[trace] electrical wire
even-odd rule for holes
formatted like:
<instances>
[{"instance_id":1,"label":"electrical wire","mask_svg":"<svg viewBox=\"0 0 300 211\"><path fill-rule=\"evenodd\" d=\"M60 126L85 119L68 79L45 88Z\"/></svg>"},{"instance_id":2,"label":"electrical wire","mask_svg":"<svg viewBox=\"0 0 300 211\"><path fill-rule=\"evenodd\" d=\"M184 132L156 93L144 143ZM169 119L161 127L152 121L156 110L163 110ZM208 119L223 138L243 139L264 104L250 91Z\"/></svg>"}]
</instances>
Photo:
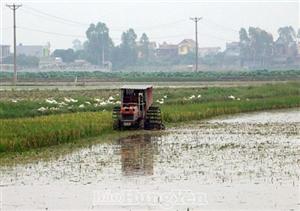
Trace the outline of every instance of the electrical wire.
<instances>
[{"instance_id":1,"label":"electrical wire","mask_svg":"<svg viewBox=\"0 0 300 211\"><path fill-rule=\"evenodd\" d=\"M31 28L27 27L19 26L16 28L19 29L29 31L37 32L47 34L60 36L65 37L81 38L86 38L85 36L72 34L57 33L57 32L46 31L38 29ZM117 38L114 38L110 37L110 38L115 41L120 39Z\"/></svg>"},{"instance_id":2,"label":"electrical wire","mask_svg":"<svg viewBox=\"0 0 300 211\"><path fill-rule=\"evenodd\" d=\"M37 29L30 28L26 27L18 26L17 29L18 29L33 31L42 33L55 35L69 37L75 37L86 38L85 36L79 35L66 34L54 32L45 31Z\"/></svg>"},{"instance_id":3,"label":"electrical wire","mask_svg":"<svg viewBox=\"0 0 300 211\"><path fill-rule=\"evenodd\" d=\"M64 21L56 20L57 19L52 19L47 16L45 16L38 14L32 13L32 11L25 9L26 10L26 14L30 14L34 16L41 17L49 21L59 23L73 27L77 27L87 29L90 25L91 24L82 25L70 24ZM113 30L109 29L109 31L121 32L124 30Z\"/></svg>"},{"instance_id":4,"label":"electrical wire","mask_svg":"<svg viewBox=\"0 0 300 211\"><path fill-rule=\"evenodd\" d=\"M172 38L187 37L193 36L190 34L179 34L177 35L170 35L155 37L156 36L150 38L154 39L159 39Z\"/></svg>"},{"instance_id":5,"label":"electrical wire","mask_svg":"<svg viewBox=\"0 0 300 211\"><path fill-rule=\"evenodd\" d=\"M66 23L75 24L83 26L89 26L90 24L79 22L64 18L54 15L53 15L49 13L44 12L34 8L30 7L26 5L26 7L24 4L24 8L27 9L28 9L35 12L36 13L46 16L50 17L54 19L62 21Z\"/></svg>"},{"instance_id":6,"label":"electrical wire","mask_svg":"<svg viewBox=\"0 0 300 211\"><path fill-rule=\"evenodd\" d=\"M27 27L19 26L16 28L29 31L39 32L42 33L55 35L60 36L69 37L86 38L86 37L81 35L67 34L54 32L46 31L38 29L31 28ZM171 38L178 37L182 37L187 36L186 34L184 35L173 35L157 37L153 37L153 39ZM112 38L113 40L117 40L117 38Z\"/></svg>"},{"instance_id":7,"label":"electrical wire","mask_svg":"<svg viewBox=\"0 0 300 211\"><path fill-rule=\"evenodd\" d=\"M181 19L179 20L163 24L156 25L147 27L137 27L137 29L134 29L138 31L145 30L157 29L164 28L166 27L175 25L182 22L186 21L186 19Z\"/></svg>"},{"instance_id":8,"label":"electrical wire","mask_svg":"<svg viewBox=\"0 0 300 211\"><path fill-rule=\"evenodd\" d=\"M29 13L29 14L44 18L48 19L48 20L64 24L66 24L71 26L75 26L86 27L90 26L90 23L85 23L79 22L64 18L55 15L49 14L51 13L46 13L42 11L25 5L23 9ZM134 30L137 31L150 30L164 28L171 26L173 26L179 23L186 21L188 19L181 19L167 23L156 25L145 27L135 27ZM125 31L126 30L116 29L110 29L110 31L120 31L118 32Z\"/></svg>"},{"instance_id":9,"label":"electrical wire","mask_svg":"<svg viewBox=\"0 0 300 211\"><path fill-rule=\"evenodd\" d=\"M11 29L14 27L0 27L0 30L4 30Z\"/></svg>"},{"instance_id":10,"label":"electrical wire","mask_svg":"<svg viewBox=\"0 0 300 211\"><path fill-rule=\"evenodd\" d=\"M214 25L219 28L226 31L230 31L236 33L240 32L239 31L235 29L225 26L222 25L217 23L212 20L208 18L206 18L204 19L208 22L202 22L207 25L209 24L207 23L211 23L211 25Z\"/></svg>"},{"instance_id":11,"label":"electrical wire","mask_svg":"<svg viewBox=\"0 0 300 211\"><path fill-rule=\"evenodd\" d=\"M90 24L79 22L64 18L44 12L34 8L27 6L28 5L24 6L25 11L35 16L42 17L51 21L53 21L71 26L73 26L88 27ZM146 30L150 30L162 28L165 28L169 26L173 26L181 22L188 21L188 19L182 19L168 23L150 26L148 27L137 27L133 30L139 31ZM43 30L26 27L21 27L20 25L19 29L33 31L48 34L60 36L69 37L85 38L87 37L81 35L67 34L60 33L48 31L43 31ZM238 32L237 30L226 27L215 22L207 18L205 18L206 22L201 22L207 25L208 25L207 22L209 22L213 25L214 25L221 29L233 32ZM169 35L165 36L153 37L150 39L164 39L169 38L186 37L190 37L193 35L187 34L181 34L179 35ZM198 34L204 36L219 40L233 42L231 41L233 40L224 38L210 34L202 33ZM10 28L12 27L5 27L7 28L3 28L0 30L4 30ZM120 40L120 38L111 38L114 40ZM112 31L123 31L121 30L109 30Z\"/></svg>"},{"instance_id":12,"label":"electrical wire","mask_svg":"<svg viewBox=\"0 0 300 211\"><path fill-rule=\"evenodd\" d=\"M23 30L32 31L47 34L60 36L65 37L82 38L86 38L85 36L72 34L67 34L54 32L46 31L43 30L26 27L19 26L16 28ZM187 37L191 37L194 35L188 34L178 34L176 35L170 35L154 37L151 37L151 39L155 39L157 40L171 38L178 38L183 37L181 38ZM203 33L199 33L199 35L204 36L218 40L220 40L228 42L232 42L235 40L228 39L210 34ZM116 41L122 40L119 38L111 37L112 40Z\"/></svg>"},{"instance_id":13,"label":"electrical wire","mask_svg":"<svg viewBox=\"0 0 300 211\"><path fill-rule=\"evenodd\" d=\"M47 16L42 15L37 13L32 12L32 11L25 8L21 10L20 11L20 12L26 14L26 15L29 14L35 17L42 18L48 21L55 22L55 23L59 23L73 27L77 27L82 28L87 27L89 26L84 26L80 25L82 26L67 23L67 22L62 21L50 18Z\"/></svg>"},{"instance_id":14,"label":"electrical wire","mask_svg":"<svg viewBox=\"0 0 300 211\"><path fill-rule=\"evenodd\" d=\"M218 40L229 42L234 42L234 40L221 37L210 34L204 33L200 33L198 34L204 36Z\"/></svg>"}]
</instances>

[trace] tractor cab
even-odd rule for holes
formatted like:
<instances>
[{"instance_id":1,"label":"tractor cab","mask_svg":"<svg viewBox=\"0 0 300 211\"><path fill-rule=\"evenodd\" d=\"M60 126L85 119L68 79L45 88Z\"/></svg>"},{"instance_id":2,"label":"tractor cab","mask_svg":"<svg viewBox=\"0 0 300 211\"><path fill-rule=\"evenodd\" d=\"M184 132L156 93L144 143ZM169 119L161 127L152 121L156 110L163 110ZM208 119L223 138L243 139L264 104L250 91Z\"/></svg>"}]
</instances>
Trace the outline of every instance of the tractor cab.
<instances>
[{"instance_id":1,"label":"tractor cab","mask_svg":"<svg viewBox=\"0 0 300 211\"><path fill-rule=\"evenodd\" d=\"M121 88L121 114L124 120L126 119L129 120L136 120L140 117L143 117L145 113L146 97L147 88L148 90L152 89L152 87L138 87L140 89L137 89L137 87L132 87L125 86Z\"/></svg>"}]
</instances>

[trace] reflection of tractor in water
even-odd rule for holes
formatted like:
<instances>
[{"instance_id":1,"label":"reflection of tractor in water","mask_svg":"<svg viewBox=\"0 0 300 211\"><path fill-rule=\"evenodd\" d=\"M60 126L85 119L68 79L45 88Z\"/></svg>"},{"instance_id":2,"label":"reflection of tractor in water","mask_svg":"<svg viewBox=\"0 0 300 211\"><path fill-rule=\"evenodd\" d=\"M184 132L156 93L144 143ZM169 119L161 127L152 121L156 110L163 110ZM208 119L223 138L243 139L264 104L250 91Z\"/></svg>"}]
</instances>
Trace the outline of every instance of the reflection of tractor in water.
<instances>
[{"instance_id":1,"label":"reflection of tractor in water","mask_svg":"<svg viewBox=\"0 0 300 211\"><path fill-rule=\"evenodd\" d=\"M154 144L151 141L151 136L145 135L139 135L135 136L131 136L124 138L118 139L121 146L120 149L122 169L123 175L128 176L149 175L153 175L154 158L155 148Z\"/></svg>"},{"instance_id":2,"label":"reflection of tractor in water","mask_svg":"<svg viewBox=\"0 0 300 211\"><path fill-rule=\"evenodd\" d=\"M149 129L164 129L164 125L162 123L160 108L153 106L153 96L152 92L153 90L152 86L140 85L134 85L132 86L123 86L121 89L121 106L118 106L113 109L114 126L113 124L114 129L132 128Z\"/></svg>"}]
</instances>

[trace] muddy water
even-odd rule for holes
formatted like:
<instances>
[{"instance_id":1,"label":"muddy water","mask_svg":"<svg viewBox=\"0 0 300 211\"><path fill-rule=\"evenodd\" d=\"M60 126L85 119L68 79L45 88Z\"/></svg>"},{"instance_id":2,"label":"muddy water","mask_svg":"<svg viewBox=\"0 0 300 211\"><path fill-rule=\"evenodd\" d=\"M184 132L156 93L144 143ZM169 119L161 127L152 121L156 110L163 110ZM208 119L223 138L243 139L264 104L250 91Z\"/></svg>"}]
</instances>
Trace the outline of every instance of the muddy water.
<instances>
[{"instance_id":1,"label":"muddy water","mask_svg":"<svg viewBox=\"0 0 300 211\"><path fill-rule=\"evenodd\" d=\"M218 209L223 210L241 209L260 210L295 210L300 209L300 193L299 189L300 179L300 113L299 109L236 115L230 117L214 119L206 122L169 129L166 134L158 136L141 135L121 139L109 144L99 144L61 156L57 159L49 161L36 161L32 163L16 165L11 167L0 167L2 183L1 187L0 208L7 209L65 209L126 210L190 210Z\"/></svg>"}]
</instances>

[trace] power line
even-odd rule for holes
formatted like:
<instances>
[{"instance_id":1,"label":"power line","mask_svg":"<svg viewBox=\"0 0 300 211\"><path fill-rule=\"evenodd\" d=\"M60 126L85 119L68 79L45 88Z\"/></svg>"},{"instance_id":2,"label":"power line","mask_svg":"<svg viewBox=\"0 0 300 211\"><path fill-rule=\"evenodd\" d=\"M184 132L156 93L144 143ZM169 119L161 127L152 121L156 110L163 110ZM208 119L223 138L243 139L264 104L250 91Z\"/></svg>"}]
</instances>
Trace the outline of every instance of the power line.
<instances>
[{"instance_id":1,"label":"power line","mask_svg":"<svg viewBox=\"0 0 300 211\"><path fill-rule=\"evenodd\" d=\"M204 33L198 33L203 36L204 36L218 40L229 42L233 42L234 40L221 37L210 34Z\"/></svg>"},{"instance_id":2,"label":"power line","mask_svg":"<svg viewBox=\"0 0 300 211\"><path fill-rule=\"evenodd\" d=\"M42 14L32 12L32 11L25 8L23 9L27 12L25 13L26 12L22 12L27 15L28 14L32 15L32 16L45 19L45 20L57 23L59 23L73 27L76 27L83 28L84 26L77 25L68 23L67 22L56 19L53 19L48 16L40 15Z\"/></svg>"},{"instance_id":3,"label":"power line","mask_svg":"<svg viewBox=\"0 0 300 211\"><path fill-rule=\"evenodd\" d=\"M27 6L26 5L25 9L27 12L35 16L37 16L45 18L49 20L64 24L71 26L78 26L82 27L84 26L88 26L89 24L84 23L71 20L47 13L44 12L34 8ZM81 35L67 34L55 32L47 31L43 31L43 30L26 27L17 27L20 29L33 31L41 33L50 34L59 36L70 37L85 38L87 37ZM134 29L138 31L145 30L158 29L158 28L171 26L179 23L185 21L183 18L179 20L168 23L151 26L147 27L136 28ZM155 37L150 37L153 39L159 39L170 38L181 37L190 36L190 34L181 34L177 35L171 35ZM229 39L222 38L214 35L199 33L205 36L215 39L220 40L221 40L232 41ZM219 26L223 28L227 28L220 25L210 20L208 21L214 24L214 25ZM196 45L198 45L198 37L196 34ZM120 40L120 38L111 38L114 40ZM123 30L109 30L112 31L125 31ZM195 18L190 18L194 21L195 21ZM198 18L197 22L202 18ZM197 50L199 48L196 48L196 52ZM232 30L230 31L234 31L236 30Z\"/></svg>"},{"instance_id":4,"label":"power line","mask_svg":"<svg viewBox=\"0 0 300 211\"><path fill-rule=\"evenodd\" d=\"M155 37L151 37L151 39L159 39L172 38L183 37L187 36L191 36L191 34L178 34L176 35L170 35Z\"/></svg>"},{"instance_id":5,"label":"power line","mask_svg":"<svg viewBox=\"0 0 300 211\"><path fill-rule=\"evenodd\" d=\"M137 29L135 30L139 31L143 30L156 29L164 27L166 27L174 25L187 20L183 19L180 19L180 20L175 21L163 24L156 25L147 27L137 27Z\"/></svg>"},{"instance_id":6,"label":"power line","mask_svg":"<svg viewBox=\"0 0 300 211\"><path fill-rule=\"evenodd\" d=\"M64 18L44 12L40 10L27 6L25 8L26 11L32 15L33 15L48 19L48 20L60 23L65 24L72 26L75 26L86 27L90 26L90 23L87 23L79 22ZM171 26L179 23L185 21L185 19L180 19L178 20L167 23L156 25L145 27L135 27L134 29L135 31L139 31L155 29L159 29L159 28ZM110 31L119 31L121 32L126 30L116 29L110 29Z\"/></svg>"},{"instance_id":7,"label":"power line","mask_svg":"<svg viewBox=\"0 0 300 211\"><path fill-rule=\"evenodd\" d=\"M45 20L57 23L59 23L73 27L85 28L85 29L89 27L92 24L88 24L88 23L80 25L67 22L67 21L56 19L56 18L54 19L49 16L41 15L40 13L36 13L30 10L26 9L24 10L26 10L26 14L28 14L38 17L44 18ZM115 30L109 29L109 31L123 32L122 31L124 30L119 30L113 29ZM57 15L56 17L58 17Z\"/></svg>"},{"instance_id":8,"label":"power line","mask_svg":"<svg viewBox=\"0 0 300 211\"><path fill-rule=\"evenodd\" d=\"M236 33L240 32L239 31L235 29L225 26L222 25L217 23L210 19L205 18L207 19L204 20L208 21L203 23L207 24L207 22L210 22L212 25L216 25L215 26L220 28L221 29L225 30L226 31L230 31Z\"/></svg>"},{"instance_id":9,"label":"power line","mask_svg":"<svg viewBox=\"0 0 300 211\"><path fill-rule=\"evenodd\" d=\"M54 32L31 28L27 27L19 26L16 28L23 30L36 32L53 35L65 37L82 38L86 38L85 36L76 34L67 34ZM149 37L153 40L154 39L161 39L174 38L178 38L182 37L182 38L186 37L190 37L193 35L189 34L178 34L174 35L158 36ZM210 34L198 32L198 35L204 36L218 40L226 41L228 42L232 42L233 40L217 36ZM113 37L109 37L113 40L116 41L116 40L120 40L120 38Z\"/></svg>"},{"instance_id":10,"label":"power line","mask_svg":"<svg viewBox=\"0 0 300 211\"><path fill-rule=\"evenodd\" d=\"M137 31L153 29L158 29L162 27L165 27L173 25L184 21L186 19L182 19L168 23L157 25L135 29ZM54 20L43 15L33 13L29 10L25 8L24 8L27 12L28 13L33 15L36 16L44 18L50 21L58 22L59 23L66 24L73 27L84 27L81 25L82 26L71 24L69 24L64 21L56 20ZM44 33L52 34L61 36L74 37L84 37L81 35L76 35L64 34L53 32L44 31L36 29L31 29L27 27L23 27L24 30L25 28L31 30ZM218 37L214 35L199 33L205 36L213 38L219 40L232 41L232 40L224 38ZM173 37L187 36L185 35L169 35L171 36L152 37L152 39L175 38ZM5 30L12 27L7 27L5 28L0 28L1 30ZM124 31L122 30L109 30L112 31ZM215 23L214 25L218 26L222 26L220 25ZM114 38L117 40L119 40L119 38ZM232 29L231 31L237 32ZM210 21L210 22L214 23L211 21ZM23 28L22 27L18 27L21 28ZM191 35L186 35L189 36Z\"/></svg>"},{"instance_id":11,"label":"power line","mask_svg":"<svg viewBox=\"0 0 300 211\"><path fill-rule=\"evenodd\" d=\"M86 38L85 36L72 34L67 34L54 32L41 30L27 27L20 26L16 28L23 30L24 30L37 32L47 34L59 36L66 37L81 38ZM115 38L109 37L113 40L118 40L118 38Z\"/></svg>"},{"instance_id":12,"label":"power line","mask_svg":"<svg viewBox=\"0 0 300 211\"><path fill-rule=\"evenodd\" d=\"M86 38L85 36L72 34L67 34L54 32L41 30L27 27L19 26L16 28L23 30L38 32L48 34L60 36L67 37L82 38ZM179 37L190 36L190 34L180 34L176 35L171 35L155 37L152 37L152 39L156 39L171 38ZM114 40L118 40L120 38L114 38L110 37Z\"/></svg>"},{"instance_id":13,"label":"power line","mask_svg":"<svg viewBox=\"0 0 300 211\"><path fill-rule=\"evenodd\" d=\"M37 29L30 28L26 27L20 27L20 26L16 28L26 30L38 32L42 33L55 35L60 36L70 37L74 37L87 38L84 36L80 35L66 34L54 32L45 31Z\"/></svg>"},{"instance_id":14,"label":"power line","mask_svg":"<svg viewBox=\"0 0 300 211\"><path fill-rule=\"evenodd\" d=\"M13 28L14 27L0 27L0 30L5 30Z\"/></svg>"},{"instance_id":15,"label":"power line","mask_svg":"<svg viewBox=\"0 0 300 211\"><path fill-rule=\"evenodd\" d=\"M54 15L44 12L41 11L37 9L27 6L26 7L26 8L40 14L53 18L57 20L58 20L69 23L74 24L85 26L89 26L89 24L84 23L75 21L68 19L64 18Z\"/></svg>"}]
</instances>

